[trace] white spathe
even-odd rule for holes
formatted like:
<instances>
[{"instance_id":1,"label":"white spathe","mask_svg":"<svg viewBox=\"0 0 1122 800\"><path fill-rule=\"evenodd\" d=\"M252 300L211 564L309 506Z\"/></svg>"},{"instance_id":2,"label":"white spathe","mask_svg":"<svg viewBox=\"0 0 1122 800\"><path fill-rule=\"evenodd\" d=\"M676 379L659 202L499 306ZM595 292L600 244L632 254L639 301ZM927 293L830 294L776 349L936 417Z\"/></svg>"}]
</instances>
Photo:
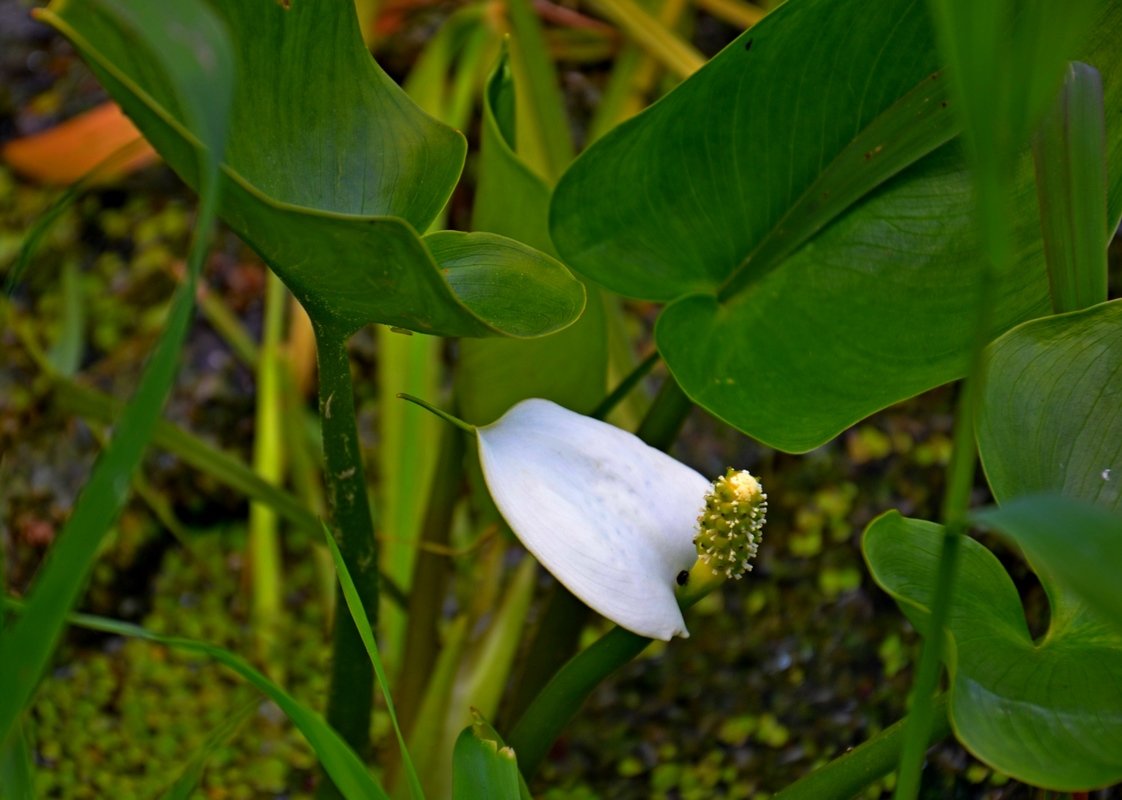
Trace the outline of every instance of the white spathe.
<instances>
[{"instance_id":1,"label":"white spathe","mask_svg":"<svg viewBox=\"0 0 1122 800\"><path fill-rule=\"evenodd\" d=\"M668 640L674 635L689 636L674 593L678 574L694 565L697 555L693 539L710 484L702 475L619 428L573 412L541 398L519 402L495 423L477 429L481 464L490 493L510 527L536 559L585 604L622 627L645 637Z\"/></svg>"}]
</instances>

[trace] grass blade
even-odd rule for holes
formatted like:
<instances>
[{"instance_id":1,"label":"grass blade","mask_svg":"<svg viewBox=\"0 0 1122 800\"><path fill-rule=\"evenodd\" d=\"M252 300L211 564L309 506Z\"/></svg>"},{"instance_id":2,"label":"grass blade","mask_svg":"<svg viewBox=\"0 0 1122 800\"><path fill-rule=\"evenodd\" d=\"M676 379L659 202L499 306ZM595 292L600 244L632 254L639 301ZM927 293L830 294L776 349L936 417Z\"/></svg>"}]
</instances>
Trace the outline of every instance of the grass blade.
<instances>
[{"instance_id":1,"label":"grass blade","mask_svg":"<svg viewBox=\"0 0 1122 800\"><path fill-rule=\"evenodd\" d=\"M412 797L416 800L423 800L424 794L400 728L385 672L378 650L374 634L356 587L350 575L331 530L325 524L323 528L326 540L334 561L343 596L362 641L367 650L377 679L386 701L388 713L398 742Z\"/></svg>"},{"instance_id":2,"label":"grass blade","mask_svg":"<svg viewBox=\"0 0 1122 800\"><path fill-rule=\"evenodd\" d=\"M1107 261L1106 244L1108 240L1105 128L1102 82L1097 70L1085 64L1072 62L1065 72L1064 83L1056 103L1046 114L1032 141L1046 260L1051 288L1053 311L1060 313L1088 307L1107 300Z\"/></svg>"},{"instance_id":3,"label":"grass blade","mask_svg":"<svg viewBox=\"0 0 1122 800\"><path fill-rule=\"evenodd\" d=\"M507 6L513 35L510 50L511 65L516 77L515 83L517 94L516 151L552 186L573 158L574 150L563 98L541 24L529 0L512 0Z\"/></svg>"},{"instance_id":4,"label":"grass blade","mask_svg":"<svg viewBox=\"0 0 1122 800\"><path fill-rule=\"evenodd\" d=\"M89 630L146 641L183 651L201 654L230 669L256 688L276 704L302 733L331 779L349 800L389 800L388 796L355 753L319 714L296 700L281 687L252 666L236 653L214 645L189 639L156 634L140 626L94 615L70 614L64 620L71 625ZM9 610L24 611L29 606L7 598L3 602Z\"/></svg>"},{"instance_id":5,"label":"grass blade","mask_svg":"<svg viewBox=\"0 0 1122 800\"><path fill-rule=\"evenodd\" d=\"M0 797L16 800L34 800L35 796L34 770L29 746L25 732L20 728L15 731L6 744L0 746Z\"/></svg>"},{"instance_id":6,"label":"grass blade","mask_svg":"<svg viewBox=\"0 0 1122 800\"><path fill-rule=\"evenodd\" d=\"M15 729L21 712L30 701L64 627L66 617L82 591L105 534L126 500L131 475L139 464L174 379L180 350L190 323L197 280L205 256L218 202L218 165L225 140L225 129L233 82L233 52L224 30L203 4L176 4L177 24L169 24L167 9L137 2L107 5L101 9L108 23L127 31L152 57L178 91L182 104L200 128L204 148L199 153L200 211L188 261L187 279L173 300L168 323L120 421L116 434L99 459L69 518L32 586L26 613L6 632L0 647L0 686L6 687L0 698L0 743ZM200 61L188 32L206 41L210 59Z\"/></svg>"}]
</instances>

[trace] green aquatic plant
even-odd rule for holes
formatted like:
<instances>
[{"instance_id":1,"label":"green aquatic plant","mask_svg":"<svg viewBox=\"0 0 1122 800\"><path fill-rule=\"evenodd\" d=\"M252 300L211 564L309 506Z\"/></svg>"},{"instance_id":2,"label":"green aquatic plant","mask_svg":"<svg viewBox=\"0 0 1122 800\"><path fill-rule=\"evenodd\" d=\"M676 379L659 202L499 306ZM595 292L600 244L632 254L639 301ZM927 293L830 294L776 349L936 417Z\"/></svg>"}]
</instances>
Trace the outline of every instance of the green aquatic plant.
<instances>
[{"instance_id":1,"label":"green aquatic plant","mask_svg":"<svg viewBox=\"0 0 1122 800\"><path fill-rule=\"evenodd\" d=\"M713 481L667 454L696 406L764 445L795 454L810 451L882 408L943 384L961 380L939 524L890 512L870 524L862 541L869 572L925 638L907 718L784 789L782 797L848 797L896 769L896 796L915 798L926 748L949 733L989 768L1044 789L1084 791L1122 781L1121 602L1112 571L1120 540L1122 320L1108 293L1106 243L1122 217L1122 55L1111 35L1122 22L1122 2L995 2L883 0L872 14L860 0L788 0L706 62L652 13L621 0L599 0L595 7L641 46L621 54L594 141L577 157L540 22L525 0L465 7L431 42L403 90L371 59L353 3L330 0L186 0L166 6L137 0L55 0L36 15L67 37L165 162L201 199L184 279L135 395L123 408L74 382L78 325L47 355L21 327L21 340L72 409L114 424L114 433L24 599L6 599L0 630L0 792L24 798L34 787L28 712L68 623L217 661L283 710L320 762L319 796L518 798L589 694L655 640L686 636L688 610L727 581L746 577L759 551L768 498L758 477L733 469ZM254 523L249 545L257 629L252 664L235 641L210 642L74 612L150 440L277 514ZM208 313L261 378L254 468L161 420L216 218L243 240L271 272L266 332L260 349L212 304ZM315 698L284 689L285 567L274 531L280 520L316 554L321 587L307 595L332 622L328 687ZM968 530L988 527L1018 544L1046 591L1052 614L1045 636L1033 639L1005 569ZM280 350L286 290L306 313L317 362L318 408L309 420ZM378 454L364 453L350 344L368 325L378 327ZM445 229L463 221L450 202L466 162L465 126L478 96L481 122L469 232ZM239 707L217 711L209 744L180 770L173 791L188 794L221 742L238 735ZM432 397L465 417L443 432L410 416L397 391ZM655 104L617 125L650 81L647 55L684 78ZM628 314L634 302L658 303L653 352L640 353ZM376 677L397 748L370 753ZM509 531L561 585L537 608L536 561L508 556ZM760 716L754 735L767 747L792 735L776 718ZM978 457L997 506L970 509ZM35 230L7 282L16 288L43 230ZM822 572L827 597L861 579ZM592 611L604 616L602 637L580 647ZM660 361L667 367L655 398L641 389ZM810 559L821 545L799 541L790 549ZM761 569L746 584L773 580Z\"/></svg>"}]
</instances>

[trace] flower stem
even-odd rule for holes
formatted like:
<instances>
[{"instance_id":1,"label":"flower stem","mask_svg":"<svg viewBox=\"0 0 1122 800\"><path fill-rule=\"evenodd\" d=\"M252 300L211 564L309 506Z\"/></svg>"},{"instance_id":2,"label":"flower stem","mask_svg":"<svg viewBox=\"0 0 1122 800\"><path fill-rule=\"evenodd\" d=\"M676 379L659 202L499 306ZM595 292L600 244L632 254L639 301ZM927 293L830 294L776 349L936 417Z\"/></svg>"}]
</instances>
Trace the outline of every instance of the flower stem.
<instances>
[{"instance_id":1,"label":"flower stem","mask_svg":"<svg viewBox=\"0 0 1122 800\"><path fill-rule=\"evenodd\" d=\"M856 795L865 787L894 769L904 744L905 732L910 716L895 723L856 747L812 772L774 795L772 800L829 800L833 798L849 798ZM947 713L947 698L944 693L933 704L933 724L927 727L926 747L930 746L950 734L950 725Z\"/></svg>"},{"instance_id":2,"label":"flower stem","mask_svg":"<svg viewBox=\"0 0 1122 800\"><path fill-rule=\"evenodd\" d=\"M345 336L333 327L316 326L316 338L319 372L319 409L323 436L325 479L333 533L371 625L376 628L378 607L378 558L356 423L352 383ZM339 590L337 590L331 680L326 717L328 722L362 758L368 749L373 693L373 671L364 646ZM325 775L317 792L317 798L339 797L337 791Z\"/></svg>"},{"instance_id":3,"label":"flower stem","mask_svg":"<svg viewBox=\"0 0 1122 800\"><path fill-rule=\"evenodd\" d=\"M474 436L476 431L476 427L442 410L422 399L406 393L398 393L397 397L419 406L423 408L443 420Z\"/></svg>"},{"instance_id":4,"label":"flower stem","mask_svg":"<svg viewBox=\"0 0 1122 800\"><path fill-rule=\"evenodd\" d=\"M637 656L652 641L617 626L566 663L535 698L506 739L508 745L516 752L520 771L528 779L534 774L560 732L577 713L584 701L601 681Z\"/></svg>"},{"instance_id":5,"label":"flower stem","mask_svg":"<svg viewBox=\"0 0 1122 800\"><path fill-rule=\"evenodd\" d=\"M596 407L589 415L593 418L601 420L605 419L608 415L635 387L651 370L661 357L657 349L641 361Z\"/></svg>"},{"instance_id":6,"label":"flower stem","mask_svg":"<svg viewBox=\"0 0 1122 800\"><path fill-rule=\"evenodd\" d=\"M677 437L693 404L672 376L667 376L651 406L636 432L637 437L652 447L662 450L668 450Z\"/></svg>"}]
</instances>

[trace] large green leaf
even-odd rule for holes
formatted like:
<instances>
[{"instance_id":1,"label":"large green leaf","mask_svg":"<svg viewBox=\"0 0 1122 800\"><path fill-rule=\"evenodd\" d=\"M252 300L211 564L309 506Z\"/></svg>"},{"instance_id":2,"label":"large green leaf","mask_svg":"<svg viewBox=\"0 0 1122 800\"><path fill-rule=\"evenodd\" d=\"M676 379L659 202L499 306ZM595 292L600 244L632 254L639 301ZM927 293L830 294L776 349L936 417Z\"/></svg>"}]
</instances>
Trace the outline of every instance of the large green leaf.
<instances>
[{"instance_id":1,"label":"large green leaf","mask_svg":"<svg viewBox=\"0 0 1122 800\"><path fill-rule=\"evenodd\" d=\"M885 0L871 16L860 0L791 0L745 34L652 108L600 140L574 163L557 188L550 215L553 238L566 264L625 295L672 302L657 323L657 345L690 398L743 431L785 450L813 448L869 412L963 374L973 333L970 309L978 293L983 257L974 229L971 182L958 144L944 144L953 133L941 79L929 78L939 67L925 4L911 0ZM1030 159L1023 153L1017 160L1015 259L997 277L991 334L1048 310L1047 287ZM1122 3L1104 3L1094 38L1082 47L1081 58L1103 72L1108 110L1122 106L1119 51L1104 33L1122 22ZM1122 206L1122 170L1110 174L1111 220ZM1118 131L1108 131L1107 150L1116 165L1122 142Z\"/></svg>"},{"instance_id":2,"label":"large green leaf","mask_svg":"<svg viewBox=\"0 0 1122 800\"><path fill-rule=\"evenodd\" d=\"M1054 492L1096 503L1117 512L1122 511L1122 301L1113 301L1080 311L1033 321L1008 332L991 346L983 400L976 423L982 463L995 497L1000 503L1025 494Z\"/></svg>"},{"instance_id":3,"label":"large green leaf","mask_svg":"<svg viewBox=\"0 0 1122 800\"><path fill-rule=\"evenodd\" d=\"M955 590L946 631L951 690L950 717L956 736L972 753L999 770L1031 784L1068 792L1108 785L1122 780L1122 640L1105 621L1085 613L1055 615L1047 634L1034 643L1015 587L997 558L975 540L964 537L958 560ZM864 534L863 549L873 577L896 600L912 622L925 633L943 533L939 526L890 512L876 519Z\"/></svg>"},{"instance_id":4,"label":"large green leaf","mask_svg":"<svg viewBox=\"0 0 1122 800\"><path fill-rule=\"evenodd\" d=\"M1063 790L1086 789L1122 780L1122 635L1113 616L1122 606L1116 575L1122 541L1122 497L1117 480L1122 457L1122 303L1117 300L1080 311L1028 322L1010 331L991 345L982 401L976 422L980 454L999 508L976 513L975 519L1006 533L1023 546L1049 597L1052 618L1047 633L1035 643L1029 634L1018 595L999 561L974 540L963 540L947 633L952 642L947 660L953 682L950 711L957 737L973 752L998 769L1030 783ZM936 526L890 514L878 519L865 534L865 554L875 579L920 627L926 618L942 534Z\"/></svg>"},{"instance_id":5,"label":"large green leaf","mask_svg":"<svg viewBox=\"0 0 1122 800\"><path fill-rule=\"evenodd\" d=\"M485 291L464 295L436 244L418 236L441 210L458 178L466 149L462 135L426 116L377 66L363 46L351 3L303 0L283 5L272 0L211 1L212 8L226 20L236 46L239 75L230 130L231 145L223 165L224 189L221 216L268 262L318 323L348 333L372 321L434 334L479 336L499 333L520 336L539 335L564 327L579 315L584 291L558 263L528 248L507 248L498 260L495 241L468 240L474 255L457 250L460 276L466 263L495 271ZM190 184L197 185L198 130L187 120L163 76L153 71L134 35L106 18L93 4L56 0L44 17L74 41L103 83L173 168Z\"/></svg>"},{"instance_id":6,"label":"large green leaf","mask_svg":"<svg viewBox=\"0 0 1122 800\"><path fill-rule=\"evenodd\" d=\"M456 383L459 410L465 419L476 424L491 423L518 401L531 397L550 399L579 412L589 412L604 395L607 370L606 325L601 294L593 289L589 294L587 308L581 319L561 333L533 340L478 339L462 341ZM548 230L549 186L515 149L516 107L514 80L510 60L504 55L488 81L485 91L478 182L472 221L475 229L506 235L547 253L554 253Z\"/></svg>"},{"instance_id":7,"label":"large green leaf","mask_svg":"<svg viewBox=\"0 0 1122 800\"><path fill-rule=\"evenodd\" d=\"M991 345L983 401L976 419L980 456L991 487L1002 508L987 513L983 520L1011 536L1023 546L1048 593L1054 616L1082 616L1085 597L1101 610L1122 606L1115 555L1122 543L1118 520L1122 505L1122 301L1115 301L1031 322L1010 331ZM1061 498L1020 499L1043 493L1060 494ZM1094 504L1087 509L1072 501Z\"/></svg>"}]
</instances>

